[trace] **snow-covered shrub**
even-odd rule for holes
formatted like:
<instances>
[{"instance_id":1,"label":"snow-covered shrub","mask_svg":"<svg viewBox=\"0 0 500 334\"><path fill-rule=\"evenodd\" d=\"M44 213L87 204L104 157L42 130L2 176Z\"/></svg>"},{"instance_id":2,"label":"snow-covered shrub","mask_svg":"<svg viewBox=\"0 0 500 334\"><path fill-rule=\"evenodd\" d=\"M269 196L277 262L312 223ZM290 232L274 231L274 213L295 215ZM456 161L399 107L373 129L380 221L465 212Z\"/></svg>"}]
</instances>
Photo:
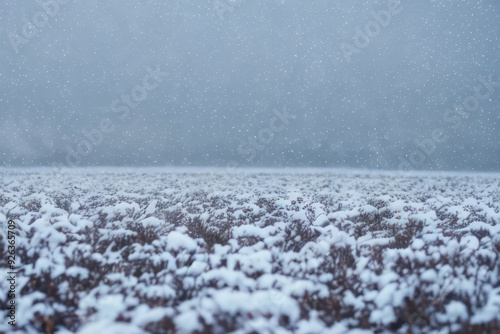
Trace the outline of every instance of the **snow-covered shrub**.
<instances>
[{"instance_id":1,"label":"snow-covered shrub","mask_svg":"<svg viewBox=\"0 0 500 334\"><path fill-rule=\"evenodd\" d=\"M112 332L135 333L332 333L391 332L401 333L494 332L499 330L500 298L500 190L497 176L487 175L472 179L458 175L451 177L332 174L250 174L232 175L147 172L135 174L123 171L66 171L57 177L45 172L18 173L3 169L4 184L0 184L0 225L4 230L9 219L16 221L18 279L17 283L18 333ZM5 237L0 235L0 269L7 268L7 245ZM12 332L11 328L1 322L0 332ZM0 304L7 305L6 294L1 294ZM1 292L7 288L7 281L0 281Z\"/></svg>"}]
</instances>

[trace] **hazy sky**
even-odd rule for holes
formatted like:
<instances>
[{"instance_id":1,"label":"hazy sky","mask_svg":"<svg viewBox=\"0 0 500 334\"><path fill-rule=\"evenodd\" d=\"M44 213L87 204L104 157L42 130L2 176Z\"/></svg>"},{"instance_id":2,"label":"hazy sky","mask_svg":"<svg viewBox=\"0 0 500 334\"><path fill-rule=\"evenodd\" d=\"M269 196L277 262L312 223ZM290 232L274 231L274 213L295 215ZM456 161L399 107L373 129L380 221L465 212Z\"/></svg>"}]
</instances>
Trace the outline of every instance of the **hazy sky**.
<instances>
[{"instance_id":1,"label":"hazy sky","mask_svg":"<svg viewBox=\"0 0 500 334\"><path fill-rule=\"evenodd\" d=\"M500 2L496 0L460 1L373 1L223 0L189 1L59 0L1 0L0 9L0 165L12 166L29 165L200 165L225 166L229 163L244 166L311 166L461 170L500 170Z\"/></svg>"}]
</instances>

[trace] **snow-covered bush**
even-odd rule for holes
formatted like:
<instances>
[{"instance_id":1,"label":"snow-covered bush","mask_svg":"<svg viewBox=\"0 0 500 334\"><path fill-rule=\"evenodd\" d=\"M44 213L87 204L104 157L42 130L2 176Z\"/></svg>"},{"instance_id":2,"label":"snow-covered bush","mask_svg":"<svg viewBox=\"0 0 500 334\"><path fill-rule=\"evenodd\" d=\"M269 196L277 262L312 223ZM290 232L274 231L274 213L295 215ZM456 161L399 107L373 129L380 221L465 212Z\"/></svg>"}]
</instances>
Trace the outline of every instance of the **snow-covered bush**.
<instances>
[{"instance_id":1,"label":"snow-covered bush","mask_svg":"<svg viewBox=\"0 0 500 334\"><path fill-rule=\"evenodd\" d=\"M404 176L341 173L235 174L183 173L152 171L134 174L123 170L70 170L55 176L50 172L19 172L7 169L0 172L4 181L0 186L0 225L5 232L9 219L16 221L17 325L15 330L5 323L0 323L0 332L39 333L96 332L149 333L347 333L351 331L418 333L498 331L500 316L500 187L497 175L484 175L473 178L457 175L446 177L420 175ZM7 246L5 233L0 236L0 271L7 273ZM0 291L7 291L7 281L1 280ZM0 303L6 305L8 296L1 294ZM7 311L1 308L0 314L5 320Z\"/></svg>"}]
</instances>

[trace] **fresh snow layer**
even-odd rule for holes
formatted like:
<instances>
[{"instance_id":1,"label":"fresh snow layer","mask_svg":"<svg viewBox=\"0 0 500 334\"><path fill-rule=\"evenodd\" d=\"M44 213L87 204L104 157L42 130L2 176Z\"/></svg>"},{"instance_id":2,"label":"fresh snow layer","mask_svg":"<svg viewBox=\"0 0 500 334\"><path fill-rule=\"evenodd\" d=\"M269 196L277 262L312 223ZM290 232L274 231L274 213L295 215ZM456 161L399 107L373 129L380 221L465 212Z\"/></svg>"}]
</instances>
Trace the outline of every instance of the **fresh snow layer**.
<instances>
[{"instance_id":1,"label":"fresh snow layer","mask_svg":"<svg viewBox=\"0 0 500 334\"><path fill-rule=\"evenodd\" d=\"M486 326L487 330L497 330L500 319L500 174L435 173L415 172L407 173L317 169L274 170L262 169L228 171L213 169L112 168L56 169L4 169L0 170L0 248L4 254L0 260L1 277L7 277L7 222L12 219L16 224L16 330L7 324L7 310L0 308L0 332L19 333L252 333L404 333L408 332L445 333ZM6 279L0 279L0 292L10 288ZM0 297L0 304L7 305L10 300L4 292Z\"/></svg>"}]
</instances>

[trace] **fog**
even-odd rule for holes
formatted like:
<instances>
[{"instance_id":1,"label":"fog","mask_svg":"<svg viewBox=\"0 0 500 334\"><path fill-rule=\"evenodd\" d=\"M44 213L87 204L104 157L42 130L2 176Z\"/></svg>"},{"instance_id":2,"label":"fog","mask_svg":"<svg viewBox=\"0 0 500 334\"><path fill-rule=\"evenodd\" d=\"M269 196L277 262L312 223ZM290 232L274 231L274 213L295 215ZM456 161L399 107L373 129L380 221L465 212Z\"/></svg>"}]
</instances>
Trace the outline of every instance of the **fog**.
<instances>
[{"instance_id":1,"label":"fog","mask_svg":"<svg viewBox=\"0 0 500 334\"><path fill-rule=\"evenodd\" d=\"M36 1L2 0L0 11L0 166L195 166L344 167L389 169L499 171L500 165L500 2L496 0L472 1L334 1L258 0L156 1L48 0Z\"/></svg>"}]
</instances>

